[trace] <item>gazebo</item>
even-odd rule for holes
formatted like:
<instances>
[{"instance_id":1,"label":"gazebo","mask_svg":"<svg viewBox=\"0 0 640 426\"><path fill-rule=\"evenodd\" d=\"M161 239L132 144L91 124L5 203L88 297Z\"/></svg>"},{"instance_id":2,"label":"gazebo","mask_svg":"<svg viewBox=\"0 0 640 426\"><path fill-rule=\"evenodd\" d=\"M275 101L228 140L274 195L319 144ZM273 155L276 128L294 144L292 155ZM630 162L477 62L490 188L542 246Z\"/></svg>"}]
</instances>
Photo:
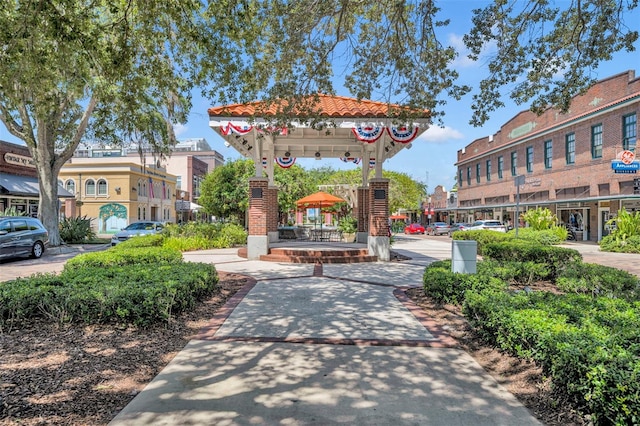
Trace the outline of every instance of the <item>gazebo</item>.
<instances>
[{"instance_id":1,"label":"gazebo","mask_svg":"<svg viewBox=\"0 0 640 426\"><path fill-rule=\"evenodd\" d=\"M398 105L339 96L319 94L303 98L304 108L288 102L274 103L256 102L213 107L208 110L210 127L225 140L225 145L232 147L245 157L253 159L256 166L255 175L249 182L249 232L247 254L250 260L269 253L269 244L278 240L278 217L277 188L273 182L274 166L289 167L299 158L334 158L362 164L362 184L357 193L358 242L367 244L369 253L381 260L391 260L388 227L388 180L382 177L382 164L404 149L410 149L412 141L425 131L430 123L430 112L426 110L414 110ZM275 124L285 110L290 112L286 127ZM369 168L375 168L374 178L368 180ZM411 117L400 124L397 117ZM263 167L268 177L263 177Z\"/></svg>"}]
</instances>

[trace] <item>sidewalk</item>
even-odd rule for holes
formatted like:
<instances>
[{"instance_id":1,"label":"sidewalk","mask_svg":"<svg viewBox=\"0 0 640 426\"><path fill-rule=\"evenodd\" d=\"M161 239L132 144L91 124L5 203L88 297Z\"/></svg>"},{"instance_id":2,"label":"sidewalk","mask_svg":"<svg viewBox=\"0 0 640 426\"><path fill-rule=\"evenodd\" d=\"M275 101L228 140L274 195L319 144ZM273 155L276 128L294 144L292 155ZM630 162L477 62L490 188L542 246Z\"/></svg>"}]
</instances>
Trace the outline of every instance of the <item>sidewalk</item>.
<instances>
[{"instance_id":1,"label":"sidewalk","mask_svg":"<svg viewBox=\"0 0 640 426\"><path fill-rule=\"evenodd\" d=\"M411 253L412 261L324 266L320 275L314 265L270 263L239 258L234 250L211 250L184 254L187 260L214 263L219 270L247 274L258 280L235 299L224 316L217 318L187 345L155 379L112 421L109 425L254 425L258 424L315 425L399 425L403 424L468 425L532 425L540 423L465 352L455 347L455 342L428 320L411 312L412 303L401 297L401 287L420 286L424 266L436 258L450 257L450 240L406 239L395 242L394 250Z\"/></svg>"}]
</instances>

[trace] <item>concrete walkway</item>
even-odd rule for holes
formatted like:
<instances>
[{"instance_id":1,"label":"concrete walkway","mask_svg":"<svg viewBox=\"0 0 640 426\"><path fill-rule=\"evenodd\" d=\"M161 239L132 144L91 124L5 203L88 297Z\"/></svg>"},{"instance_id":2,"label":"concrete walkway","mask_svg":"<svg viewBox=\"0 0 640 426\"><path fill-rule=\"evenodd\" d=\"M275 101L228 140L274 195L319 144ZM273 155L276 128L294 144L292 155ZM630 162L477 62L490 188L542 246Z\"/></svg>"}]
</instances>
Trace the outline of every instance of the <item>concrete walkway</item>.
<instances>
[{"instance_id":1,"label":"concrete walkway","mask_svg":"<svg viewBox=\"0 0 640 426\"><path fill-rule=\"evenodd\" d=\"M155 379L112 421L109 425L339 425L529 425L540 424L522 405L479 366L475 361L403 296L402 287L420 286L424 266L437 258L450 257L450 240L403 238L396 241L393 249L411 254L412 261L323 266L321 276L314 265L269 263L238 258L235 250L212 250L184 254L188 261L214 263L219 271L243 273L257 280L237 296L223 317L217 318L187 345Z\"/></svg>"}]
</instances>

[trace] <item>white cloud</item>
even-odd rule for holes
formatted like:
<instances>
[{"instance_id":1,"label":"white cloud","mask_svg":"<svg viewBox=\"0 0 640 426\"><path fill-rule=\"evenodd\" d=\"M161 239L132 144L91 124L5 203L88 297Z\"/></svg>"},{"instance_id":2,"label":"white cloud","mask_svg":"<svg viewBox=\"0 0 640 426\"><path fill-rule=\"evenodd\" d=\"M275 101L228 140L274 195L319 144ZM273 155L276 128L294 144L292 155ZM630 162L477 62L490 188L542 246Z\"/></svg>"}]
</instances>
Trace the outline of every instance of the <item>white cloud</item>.
<instances>
[{"instance_id":1,"label":"white cloud","mask_svg":"<svg viewBox=\"0 0 640 426\"><path fill-rule=\"evenodd\" d=\"M174 126L174 130L176 137L178 137L188 131L188 126L187 126L183 124L177 124Z\"/></svg>"},{"instance_id":2,"label":"white cloud","mask_svg":"<svg viewBox=\"0 0 640 426\"><path fill-rule=\"evenodd\" d=\"M419 138L427 142L440 143L446 142L452 139L463 139L464 135L459 131L450 127L441 127L436 125L428 128Z\"/></svg>"}]
</instances>

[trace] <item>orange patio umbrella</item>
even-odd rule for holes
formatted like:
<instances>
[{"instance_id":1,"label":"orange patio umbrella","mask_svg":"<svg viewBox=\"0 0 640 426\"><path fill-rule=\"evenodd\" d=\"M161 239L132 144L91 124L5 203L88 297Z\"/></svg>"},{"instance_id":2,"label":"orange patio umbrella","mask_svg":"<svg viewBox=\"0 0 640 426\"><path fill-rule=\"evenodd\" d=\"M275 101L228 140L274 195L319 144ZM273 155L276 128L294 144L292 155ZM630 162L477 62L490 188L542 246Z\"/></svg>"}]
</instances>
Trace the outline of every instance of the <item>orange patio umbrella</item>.
<instances>
[{"instance_id":1,"label":"orange patio umbrella","mask_svg":"<svg viewBox=\"0 0 640 426\"><path fill-rule=\"evenodd\" d=\"M300 199L296 201L297 207L300 208L317 208L330 207L338 203L342 202L346 202L346 200L328 193L321 191L310 195Z\"/></svg>"},{"instance_id":2,"label":"orange patio umbrella","mask_svg":"<svg viewBox=\"0 0 640 426\"><path fill-rule=\"evenodd\" d=\"M393 215L389 217L389 219L394 220L404 220L408 219L408 216L402 215Z\"/></svg>"}]
</instances>

